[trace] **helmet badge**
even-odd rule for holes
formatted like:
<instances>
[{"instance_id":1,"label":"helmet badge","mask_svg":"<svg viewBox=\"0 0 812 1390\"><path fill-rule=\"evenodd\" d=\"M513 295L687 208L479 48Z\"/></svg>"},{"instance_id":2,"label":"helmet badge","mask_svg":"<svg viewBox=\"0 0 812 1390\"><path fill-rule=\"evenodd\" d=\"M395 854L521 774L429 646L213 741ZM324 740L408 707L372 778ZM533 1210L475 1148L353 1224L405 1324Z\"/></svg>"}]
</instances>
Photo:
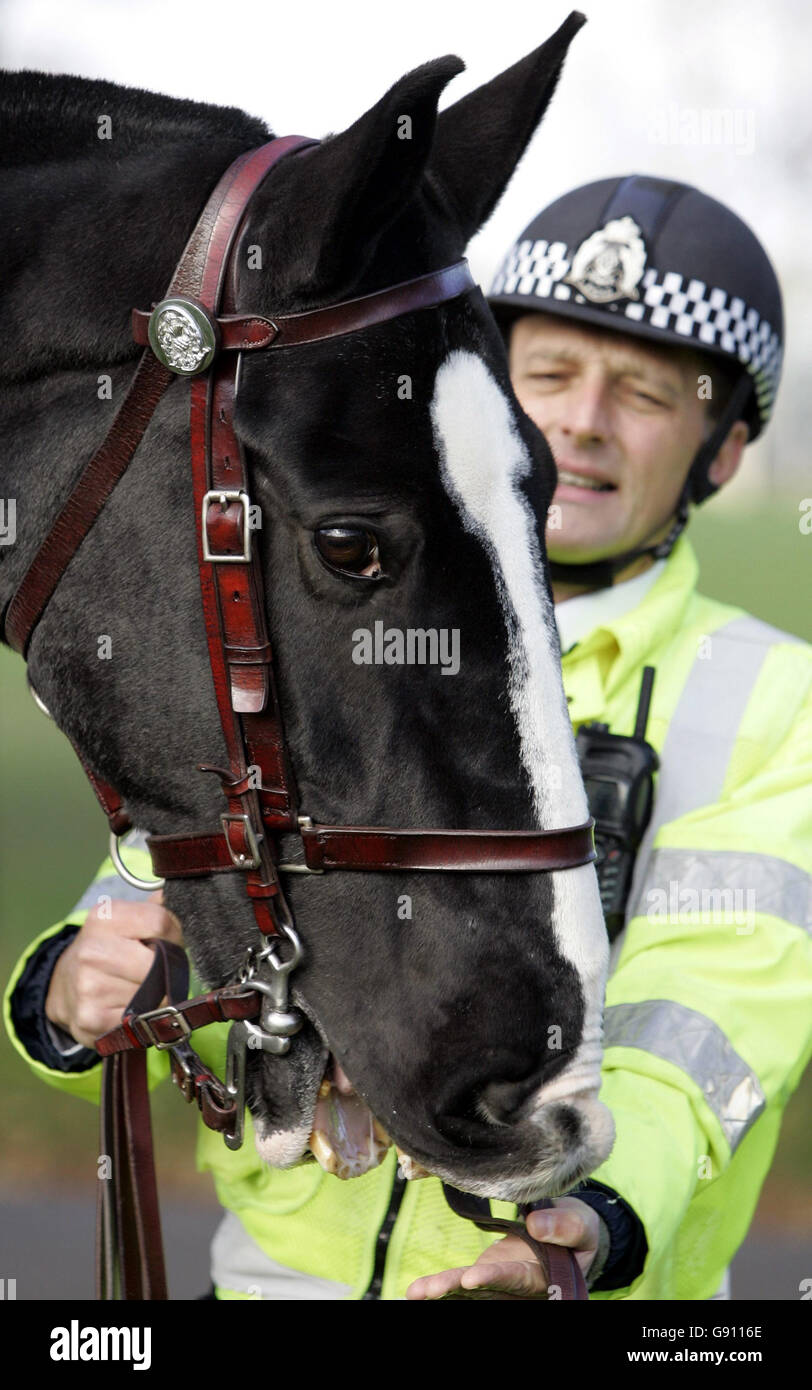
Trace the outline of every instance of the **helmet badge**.
<instances>
[{"instance_id":1,"label":"helmet badge","mask_svg":"<svg viewBox=\"0 0 812 1390\"><path fill-rule=\"evenodd\" d=\"M565 278L565 282L574 286L587 300L602 304L625 298L640 299L636 287L643 275L647 253L641 230L630 215L611 221L585 239L575 252L569 274Z\"/></svg>"}]
</instances>

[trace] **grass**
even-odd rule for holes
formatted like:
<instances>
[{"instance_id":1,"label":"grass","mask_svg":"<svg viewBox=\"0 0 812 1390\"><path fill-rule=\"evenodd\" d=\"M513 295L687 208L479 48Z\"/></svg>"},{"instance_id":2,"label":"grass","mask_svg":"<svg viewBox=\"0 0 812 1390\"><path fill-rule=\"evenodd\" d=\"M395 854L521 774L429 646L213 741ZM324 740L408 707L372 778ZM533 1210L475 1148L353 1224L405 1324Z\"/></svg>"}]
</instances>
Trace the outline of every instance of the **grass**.
<instances>
[{"instance_id":1,"label":"grass","mask_svg":"<svg viewBox=\"0 0 812 1390\"><path fill-rule=\"evenodd\" d=\"M76 902L107 852L107 827L68 741L36 709L26 690L23 663L6 648L0 648L0 765L4 771L0 805L0 975L4 987L14 963L27 943L50 923L63 917ZM702 591L745 608L763 619L812 641L812 607L808 600L808 569L812 539L799 533L797 500L775 498L750 514L718 516L711 510L692 518L690 532L700 558ZM0 1077L7 1121L0 1176L17 1185L34 1181L48 1187L93 1170L97 1146L95 1110L38 1083L13 1051L3 1030L0 1034ZM807 1117L812 1099L812 1069L808 1072L786 1110L783 1132L761 1204L774 1220L785 1209L787 1192L800 1190L812 1167L812 1143ZM165 1086L153 1098L163 1183L181 1182L192 1191L209 1191L209 1180L193 1173L192 1147L197 1111L180 1103L173 1087Z\"/></svg>"},{"instance_id":2,"label":"grass","mask_svg":"<svg viewBox=\"0 0 812 1390\"><path fill-rule=\"evenodd\" d=\"M708 595L743 608L763 620L812 642L812 604L809 597L812 551L812 535L803 534L799 528L798 499L794 496L765 498L758 510L742 513L733 512L721 513L700 509L691 517L689 533L700 563L700 589Z\"/></svg>"}]
</instances>

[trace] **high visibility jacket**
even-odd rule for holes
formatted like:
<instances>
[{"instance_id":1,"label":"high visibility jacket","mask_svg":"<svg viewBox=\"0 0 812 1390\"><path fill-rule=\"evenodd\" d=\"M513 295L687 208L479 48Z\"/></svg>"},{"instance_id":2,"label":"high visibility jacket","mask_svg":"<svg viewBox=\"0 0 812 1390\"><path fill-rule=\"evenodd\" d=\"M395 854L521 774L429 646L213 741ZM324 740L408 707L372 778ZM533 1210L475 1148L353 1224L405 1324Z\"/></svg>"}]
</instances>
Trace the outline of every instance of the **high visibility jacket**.
<instances>
[{"instance_id":1,"label":"high visibility jacket","mask_svg":"<svg viewBox=\"0 0 812 1390\"><path fill-rule=\"evenodd\" d=\"M632 733L644 664L656 669L647 737L661 756L654 815L638 858L623 932L613 945L607 999L601 1098L614 1114L617 1136L613 1152L593 1176L621 1194L643 1222L649 1249L643 1272L628 1288L590 1295L595 1299L711 1299L746 1234L777 1143L782 1113L812 1054L812 647L696 590L698 567L692 546L684 534L638 606L597 626L563 656L563 678L573 724L601 719L616 733ZM227 1215L214 1242L212 1271L219 1297L363 1298L377 1267L382 1299L399 1299L415 1277L472 1262L494 1239L449 1211L436 1178L408 1182L392 1225L395 1154L364 1177L342 1183L313 1164L288 1171L271 1170L256 1155L248 1116L245 1145L235 1153L200 1122L197 1167L210 1172ZM9 995L34 948L65 924L58 923L29 947L15 969L5 1000L6 1025L16 1046L38 1075L61 1090L98 1101L100 1067L74 1073L53 1070L31 1059L13 1031ZM194 1036L201 1055L222 1077L228 1025L213 1025ZM100 892L129 896L107 860L85 899L88 908ZM151 1085L169 1074L166 1053L149 1050ZM150 877L148 856L130 852L133 870ZM494 1214L514 1216L512 1205L494 1201ZM82 923L82 911L64 920Z\"/></svg>"}]
</instances>

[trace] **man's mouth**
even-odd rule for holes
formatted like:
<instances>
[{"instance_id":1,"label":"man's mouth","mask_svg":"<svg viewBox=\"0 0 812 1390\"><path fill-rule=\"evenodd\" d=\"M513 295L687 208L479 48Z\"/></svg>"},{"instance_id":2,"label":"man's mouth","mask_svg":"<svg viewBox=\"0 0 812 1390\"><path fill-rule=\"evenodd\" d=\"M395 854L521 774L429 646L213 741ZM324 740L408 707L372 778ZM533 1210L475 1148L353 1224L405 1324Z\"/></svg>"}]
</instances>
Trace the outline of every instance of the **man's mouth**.
<instances>
[{"instance_id":1,"label":"man's mouth","mask_svg":"<svg viewBox=\"0 0 812 1390\"><path fill-rule=\"evenodd\" d=\"M393 1141L356 1091L336 1059L330 1054L323 1079L319 1087L308 1148L323 1170L341 1179L357 1177L379 1165L383 1160ZM427 1171L397 1147L402 1176L412 1179L428 1176Z\"/></svg>"},{"instance_id":2,"label":"man's mouth","mask_svg":"<svg viewBox=\"0 0 812 1390\"><path fill-rule=\"evenodd\" d=\"M558 467L558 484L570 487L574 487L597 492L607 492L617 490L614 484Z\"/></svg>"}]
</instances>

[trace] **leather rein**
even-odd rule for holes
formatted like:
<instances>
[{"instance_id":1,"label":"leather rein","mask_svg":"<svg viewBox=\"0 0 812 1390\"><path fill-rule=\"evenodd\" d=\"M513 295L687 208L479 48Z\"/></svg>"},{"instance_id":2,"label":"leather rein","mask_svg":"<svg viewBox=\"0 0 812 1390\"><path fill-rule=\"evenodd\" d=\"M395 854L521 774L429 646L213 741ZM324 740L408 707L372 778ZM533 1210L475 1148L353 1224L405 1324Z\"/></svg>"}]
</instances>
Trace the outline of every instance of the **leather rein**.
<instances>
[{"instance_id":1,"label":"leather rein","mask_svg":"<svg viewBox=\"0 0 812 1390\"><path fill-rule=\"evenodd\" d=\"M149 891L168 879L240 872L264 944L250 949L236 977L220 988L188 1000L188 959L179 946L156 940L154 966L123 1014L121 1025L95 1041L103 1062L100 1153L112 1159L112 1182L99 1182L98 1298L165 1299L167 1295L152 1149L145 1048L169 1049L173 1079L188 1101L197 1100L204 1122L236 1149L242 1143L246 1046L283 1054L304 1018L288 1004L289 975L303 955L280 878L285 872L390 871L547 872L594 862L593 818L576 827L542 831L434 829L318 824L301 812L277 698L259 551L252 528L248 470L233 422L241 353L278 350L337 337L456 298L476 287L466 261L333 305L293 314L267 316L237 311L237 247L252 195L278 161L320 143L305 137L286 135L240 156L221 176L191 234L164 298L148 312L132 311L133 338L146 349L106 437L86 466L4 612L3 640L25 657L34 630L69 563L132 459L168 386L178 376L190 377L190 439L200 583L212 676L230 767L198 766L218 776L227 803L218 827L200 833L146 836L157 881L137 880L122 864L117 840L133 827L121 795L78 755L110 825L113 860L126 880ZM571 1251L533 1241L522 1224L491 1219L484 1202L443 1186L454 1209L488 1230L510 1229L529 1244L565 1298L588 1298L583 1277ZM207 1068L187 1040L194 1029L221 1021L232 1021L225 1086ZM298 835L302 860L280 863L278 836ZM264 964L271 983L258 976Z\"/></svg>"}]
</instances>

